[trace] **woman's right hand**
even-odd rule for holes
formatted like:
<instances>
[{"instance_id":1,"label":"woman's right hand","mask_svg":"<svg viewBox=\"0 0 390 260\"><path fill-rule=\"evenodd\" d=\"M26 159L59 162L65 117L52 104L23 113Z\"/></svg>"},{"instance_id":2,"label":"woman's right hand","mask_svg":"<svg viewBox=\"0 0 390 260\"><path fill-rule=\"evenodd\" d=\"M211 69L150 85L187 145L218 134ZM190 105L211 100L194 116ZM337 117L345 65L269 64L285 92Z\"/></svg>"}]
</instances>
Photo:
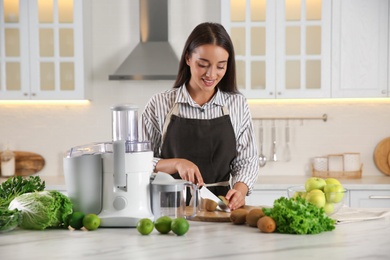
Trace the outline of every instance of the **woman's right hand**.
<instances>
[{"instance_id":1,"label":"woman's right hand","mask_svg":"<svg viewBox=\"0 0 390 260\"><path fill-rule=\"evenodd\" d=\"M201 185L205 185L199 169L194 163L186 159L178 158L173 158L171 159L162 159L158 161L155 171L159 171L164 172L171 174L178 173L183 180L189 181L195 184Z\"/></svg>"},{"instance_id":2,"label":"woman's right hand","mask_svg":"<svg viewBox=\"0 0 390 260\"><path fill-rule=\"evenodd\" d=\"M204 184L199 168L192 162L188 160L184 159L177 159L176 166L177 171L182 179L185 180L189 181L195 184L202 185Z\"/></svg>"}]
</instances>

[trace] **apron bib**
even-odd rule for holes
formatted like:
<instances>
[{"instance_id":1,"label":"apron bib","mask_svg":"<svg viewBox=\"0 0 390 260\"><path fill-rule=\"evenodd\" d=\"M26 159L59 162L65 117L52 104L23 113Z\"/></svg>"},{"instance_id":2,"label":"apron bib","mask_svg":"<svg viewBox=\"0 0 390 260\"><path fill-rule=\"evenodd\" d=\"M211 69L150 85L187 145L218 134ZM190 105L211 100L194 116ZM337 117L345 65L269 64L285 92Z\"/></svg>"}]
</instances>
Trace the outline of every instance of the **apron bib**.
<instances>
[{"instance_id":1,"label":"apron bib","mask_svg":"<svg viewBox=\"0 0 390 260\"><path fill-rule=\"evenodd\" d=\"M216 195L221 195L225 196L230 188L229 183L231 168L231 163L236 156L236 141L234 132L227 109L223 107L224 116L218 118L206 120L182 118L178 116L178 104L176 103L167 117L165 123L163 133L163 142L161 152L161 158L165 159L172 158L183 158L192 161L199 168L205 184L214 184L208 188ZM171 175L176 179L180 179L179 173Z\"/></svg>"}]
</instances>

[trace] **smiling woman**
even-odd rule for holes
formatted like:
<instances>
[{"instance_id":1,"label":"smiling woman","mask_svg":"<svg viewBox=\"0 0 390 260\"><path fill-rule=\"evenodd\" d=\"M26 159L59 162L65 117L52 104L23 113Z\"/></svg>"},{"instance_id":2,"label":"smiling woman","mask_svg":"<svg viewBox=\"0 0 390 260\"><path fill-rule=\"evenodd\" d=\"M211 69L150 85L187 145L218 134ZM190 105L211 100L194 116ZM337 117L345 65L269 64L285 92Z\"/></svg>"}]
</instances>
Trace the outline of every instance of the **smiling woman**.
<instances>
[{"instance_id":1,"label":"smiling woman","mask_svg":"<svg viewBox=\"0 0 390 260\"><path fill-rule=\"evenodd\" d=\"M238 92L236 85L235 57L233 45L229 36L222 25L215 23L202 23L195 27L189 36L184 47L179 65L179 72L173 88L162 93L154 95L148 103L142 116L142 126L144 138L152 141L154 149L154 170L172 174L175 178L188 180L199 185L217 183L222 183L222 185L214 185L209 189L216 195L224 195L229 201L229 209L235 209L244 205L246 195L250 193L257 178L259 166L253 126L249 109L245 97Z\"/></svg>"},{"instance_id":2,"label":"smiling woman","mask_svg":"<svg viewBox=\"0 0 390 260\"><path fill-rule=\"evenodd\" d=\"M190 67L191 77L190 81L188 83L188 89L189 93L196 103L202 106L212 98L215 92L215 87L224 76L226 72L227 63L229 55L227 51L221 47L214 45L208 44L197 47L191 55L186 57L186 64Z\"/></svg>"}]
</instances>

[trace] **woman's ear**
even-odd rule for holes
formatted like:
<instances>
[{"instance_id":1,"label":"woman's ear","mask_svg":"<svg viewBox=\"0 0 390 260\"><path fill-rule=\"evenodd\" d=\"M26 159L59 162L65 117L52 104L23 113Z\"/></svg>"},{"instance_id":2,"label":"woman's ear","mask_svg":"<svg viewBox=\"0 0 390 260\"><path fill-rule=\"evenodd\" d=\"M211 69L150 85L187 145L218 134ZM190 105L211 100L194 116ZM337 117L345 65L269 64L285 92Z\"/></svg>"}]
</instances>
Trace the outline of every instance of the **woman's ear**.
<instances>
[{"instance_id":1,"label":"woman's ear","mask_svg":"<svg viewBox=\"0 0 390 260\"><path fill-rule=\"evenodd\" d=\"M187 52L185 56L186 64L189 65L189 56Z\"/></svg>"}]
</instances>

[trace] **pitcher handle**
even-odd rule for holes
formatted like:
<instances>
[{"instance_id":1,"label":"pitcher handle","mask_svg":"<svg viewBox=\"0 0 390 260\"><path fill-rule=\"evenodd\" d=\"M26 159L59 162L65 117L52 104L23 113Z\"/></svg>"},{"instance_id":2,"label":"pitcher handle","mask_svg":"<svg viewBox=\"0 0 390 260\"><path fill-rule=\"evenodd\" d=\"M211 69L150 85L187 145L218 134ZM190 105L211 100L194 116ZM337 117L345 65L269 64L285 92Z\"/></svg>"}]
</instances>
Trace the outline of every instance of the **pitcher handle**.
<instances>
[{"instance_id":1,"label":"pitcher handle","mask_svg":"<svg viewBox=\"0 0 390 260\"><path fill-rule=\"evenodd\" d=\"M192 213L191 215L187 215L187 211L185 211L185 217L186 219L190 219L194 217L197 213L199 201L198 200L199 196L198 187L197 185L191 182L190 182L183 184L186 186L193 189L192 198Z\"/></svg>"}]
</instances>

